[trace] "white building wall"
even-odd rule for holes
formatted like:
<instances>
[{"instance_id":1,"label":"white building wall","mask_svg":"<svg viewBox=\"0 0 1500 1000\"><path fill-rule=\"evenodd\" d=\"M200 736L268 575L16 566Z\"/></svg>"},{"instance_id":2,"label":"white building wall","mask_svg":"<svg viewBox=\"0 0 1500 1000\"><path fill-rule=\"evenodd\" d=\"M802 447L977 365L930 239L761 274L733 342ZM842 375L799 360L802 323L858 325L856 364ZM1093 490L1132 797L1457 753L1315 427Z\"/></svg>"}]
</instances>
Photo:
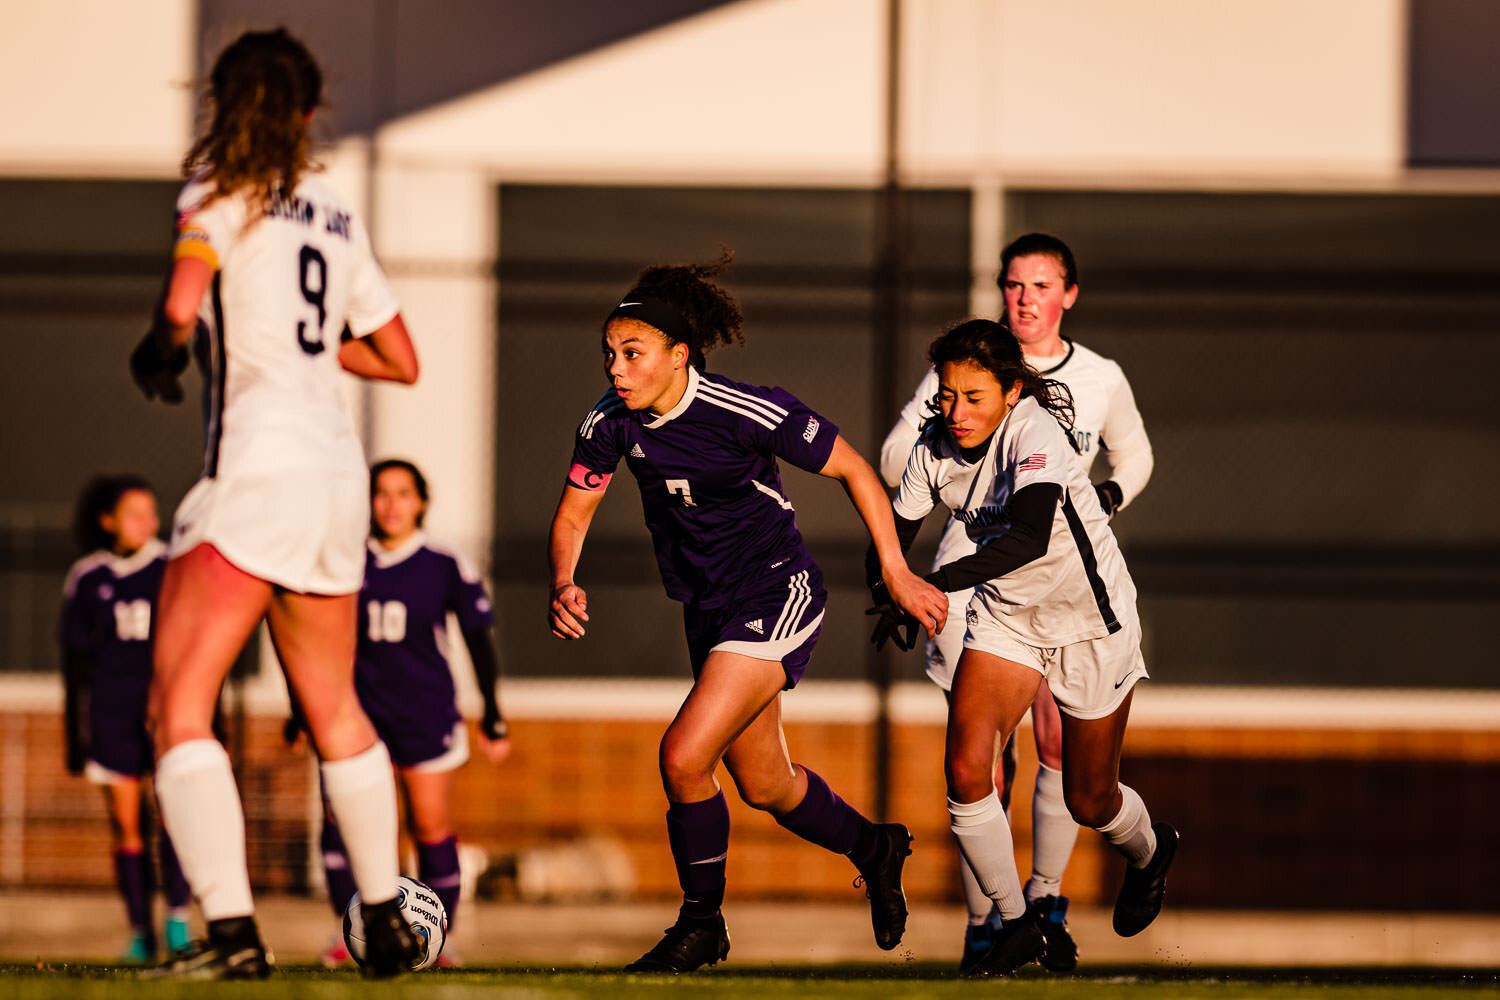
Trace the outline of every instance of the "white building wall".
<instances>
[{"instance_id":1,"label":"white building wall","mask_svg":"<svg viewBox=\"0 0 1500 1000\"><path fill-rule=\"evenodd\" d=\"M191 139L197 25L194 0L156 0L123 3L118 0L52 0L33 3L7 0L0 30L0 174L18 176L173 177Z\"/></svg>"},{"instance_id":2,"label":"white building wall","mask_svg":"<svg viewBox=\"0 0 1500 1000\"><path fill-rule=\"evenodd\" d=\"M1044 4L1007 0L907 0L904 88L905 159L912 178L962 178L984 170L1055 185L1078 179L1174 178L1189 185L1259 178L1282 187L1309 173L1321 178L1392 176L1405 166L1405 4L1400 0L1130 0L1066 0Z\"/></svg>"}]
</instances>

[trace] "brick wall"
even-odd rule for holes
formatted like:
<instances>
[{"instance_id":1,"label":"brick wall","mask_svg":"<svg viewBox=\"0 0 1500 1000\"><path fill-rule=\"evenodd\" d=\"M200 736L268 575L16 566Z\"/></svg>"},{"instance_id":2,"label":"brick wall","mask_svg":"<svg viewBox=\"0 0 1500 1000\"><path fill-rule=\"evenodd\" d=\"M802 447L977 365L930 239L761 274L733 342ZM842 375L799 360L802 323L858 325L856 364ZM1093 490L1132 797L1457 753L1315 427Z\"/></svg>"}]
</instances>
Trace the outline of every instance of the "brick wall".
<instances>
[{"instance_id":1,"label":"brick wall","mask_svg":"<svg viewBox=\"0 0 1500 1000\"><path fill-rule=\"evenodd\" d=\"M1129 732L1122 778L1141 791L1156 818L1172 820L1185 839L1170 891L1174 902L1197 906L1499 909L1500 862L1490 843L1500 804L1500 732L1141 728ZM640 895L671 897L677 890L664 830L665 801L655 766L661 721L533 719L513 718L514 754L498 768L477 756L457 774L454 813L460 836L496 855L597 833L618 837L634 863ZM112 884L102 793L62 770L60 722L54 714L0 713L0 886L101 888ZM239 776L246 803L253 881L261 891L307 891L312 787L307 753L282 746L279 718L249 718L240 734ZM913 900L955 900L957 858L944 807L941 725L897 725L893 727L891 816L910 825L917 839L905 883ZM847 862L796 839L764 815L743 807L731 790L730 895L745 898L847 899L853 872ZM792 723L786 727L793 758L820 772L839 793L861 810L871 806L872 728L866 725ZM1119 860L1092 831L1082 831L1064 888L1079 904L1110 901L1118 884ZM1028 871L1030 786L1035 764L1025 729L1019 787L1013 809L1020 870Z\"/></svg>"}]
</instances>

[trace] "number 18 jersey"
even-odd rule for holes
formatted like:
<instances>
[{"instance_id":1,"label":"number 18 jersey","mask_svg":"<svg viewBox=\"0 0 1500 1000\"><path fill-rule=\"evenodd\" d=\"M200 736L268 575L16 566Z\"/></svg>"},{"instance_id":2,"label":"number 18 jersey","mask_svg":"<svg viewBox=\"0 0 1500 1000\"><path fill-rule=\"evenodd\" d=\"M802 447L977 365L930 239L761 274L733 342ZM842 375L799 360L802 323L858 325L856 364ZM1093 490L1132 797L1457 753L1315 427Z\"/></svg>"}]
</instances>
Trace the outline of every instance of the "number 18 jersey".
<instances>
[{"instance_id":1,"label":"number 18 jersey","mask_svg":"<svg viewBox=\"0 0 1500 1000\"><path fill-rule=\"evenodd\" d=\"M363 454L343 396L338 351L345 325L356 338L373 332L396 316L399 307L374 257L364 226L331 190L315 178L304 178L290 195L277 195L263 214L253 208L245 191L215 199L213 185L201 176L190 181L179 195L175 257L199 257L215 270L213 283L200 308L196 352L205 372L205 477L217 477L224 469L250 474L317 467L363 466Z\"/></svg>"}]
</instances>

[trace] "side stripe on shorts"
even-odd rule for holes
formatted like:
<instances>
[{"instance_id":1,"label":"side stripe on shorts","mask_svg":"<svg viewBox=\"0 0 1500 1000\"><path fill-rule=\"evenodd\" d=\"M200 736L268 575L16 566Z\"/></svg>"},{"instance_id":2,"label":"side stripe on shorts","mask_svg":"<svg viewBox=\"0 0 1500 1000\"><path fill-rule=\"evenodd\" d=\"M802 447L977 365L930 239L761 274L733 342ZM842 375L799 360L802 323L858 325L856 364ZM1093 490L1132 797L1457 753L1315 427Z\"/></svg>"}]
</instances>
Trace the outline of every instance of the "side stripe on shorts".
<instances>
[{"instance_id":1,"label":"side stripe on shorts","mask_svg":"<svg viewBox=\"0 0 1500 1000\"><path fill-rule=\"evenodd\" d=\"M790 578L788 586L790 593L770 637L772 641L785 638L795 633L802 616L812 601L812 594L808 582L808 571L804 570Z\"/></svg>"}]
</instances>

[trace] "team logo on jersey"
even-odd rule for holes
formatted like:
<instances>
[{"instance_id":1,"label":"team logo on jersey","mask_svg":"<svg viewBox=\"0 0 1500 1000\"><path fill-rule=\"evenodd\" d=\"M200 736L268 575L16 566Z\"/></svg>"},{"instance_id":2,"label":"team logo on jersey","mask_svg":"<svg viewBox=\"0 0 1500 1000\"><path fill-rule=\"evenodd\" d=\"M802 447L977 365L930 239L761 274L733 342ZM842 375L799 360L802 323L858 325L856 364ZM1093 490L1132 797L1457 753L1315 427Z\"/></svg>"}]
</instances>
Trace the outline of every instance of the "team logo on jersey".
<instances>
[{"instance_id":1,"label":"team logo on jersey","mask_svg":"<svg viewBox=\"0 0 1500 1000\"><path fill-rule=\"evenodd\" d=\"M970 626L978 624L979 617L977 611L970 607L966 612L966 624Z\"/></svg>"},{"instance_id":2,"label":"team logo on jersey","mask_svg":"<svg viewBox=\"0 0 1500 1000\"><path fill-rule=\"evenodd\" d=\"M758 618L752 621L746 622L744 627L754 632L759 635L764 635L763 619Z\"/></svg>"},{"instance_id":3,"label":"team logo on jersey","mask_svg":"<svg viewBox=\"0 0 1500 1000\"><path fill-rule=\"evenodd\" d=\"M646 457L644 452L638 443L634 443L629 453L632 458L644 459Z\"/></svg>"},{"instance_id":4,"label":"team logo on jersey","mask_svg":"<svg viewBox=\"0 0 1500 1000\"><path fill-rule=\"evenodd\" d=\"M806 442L811 443L817 434L820 427L820 423L816 417L810 417L802 436Z\"/></svg>"},{"instance_id":5,"label":"team logo on jersey","mask_svg":"<svg viewBox=\"0 0 1500 1000\"><path fill-rule=\"evenodd\" d=\"M1017 469L1018 472L1042 470L1046 468L1046 452L1039 452L1033 454L1018 464Z\"/></svg>"}]
</instances>

